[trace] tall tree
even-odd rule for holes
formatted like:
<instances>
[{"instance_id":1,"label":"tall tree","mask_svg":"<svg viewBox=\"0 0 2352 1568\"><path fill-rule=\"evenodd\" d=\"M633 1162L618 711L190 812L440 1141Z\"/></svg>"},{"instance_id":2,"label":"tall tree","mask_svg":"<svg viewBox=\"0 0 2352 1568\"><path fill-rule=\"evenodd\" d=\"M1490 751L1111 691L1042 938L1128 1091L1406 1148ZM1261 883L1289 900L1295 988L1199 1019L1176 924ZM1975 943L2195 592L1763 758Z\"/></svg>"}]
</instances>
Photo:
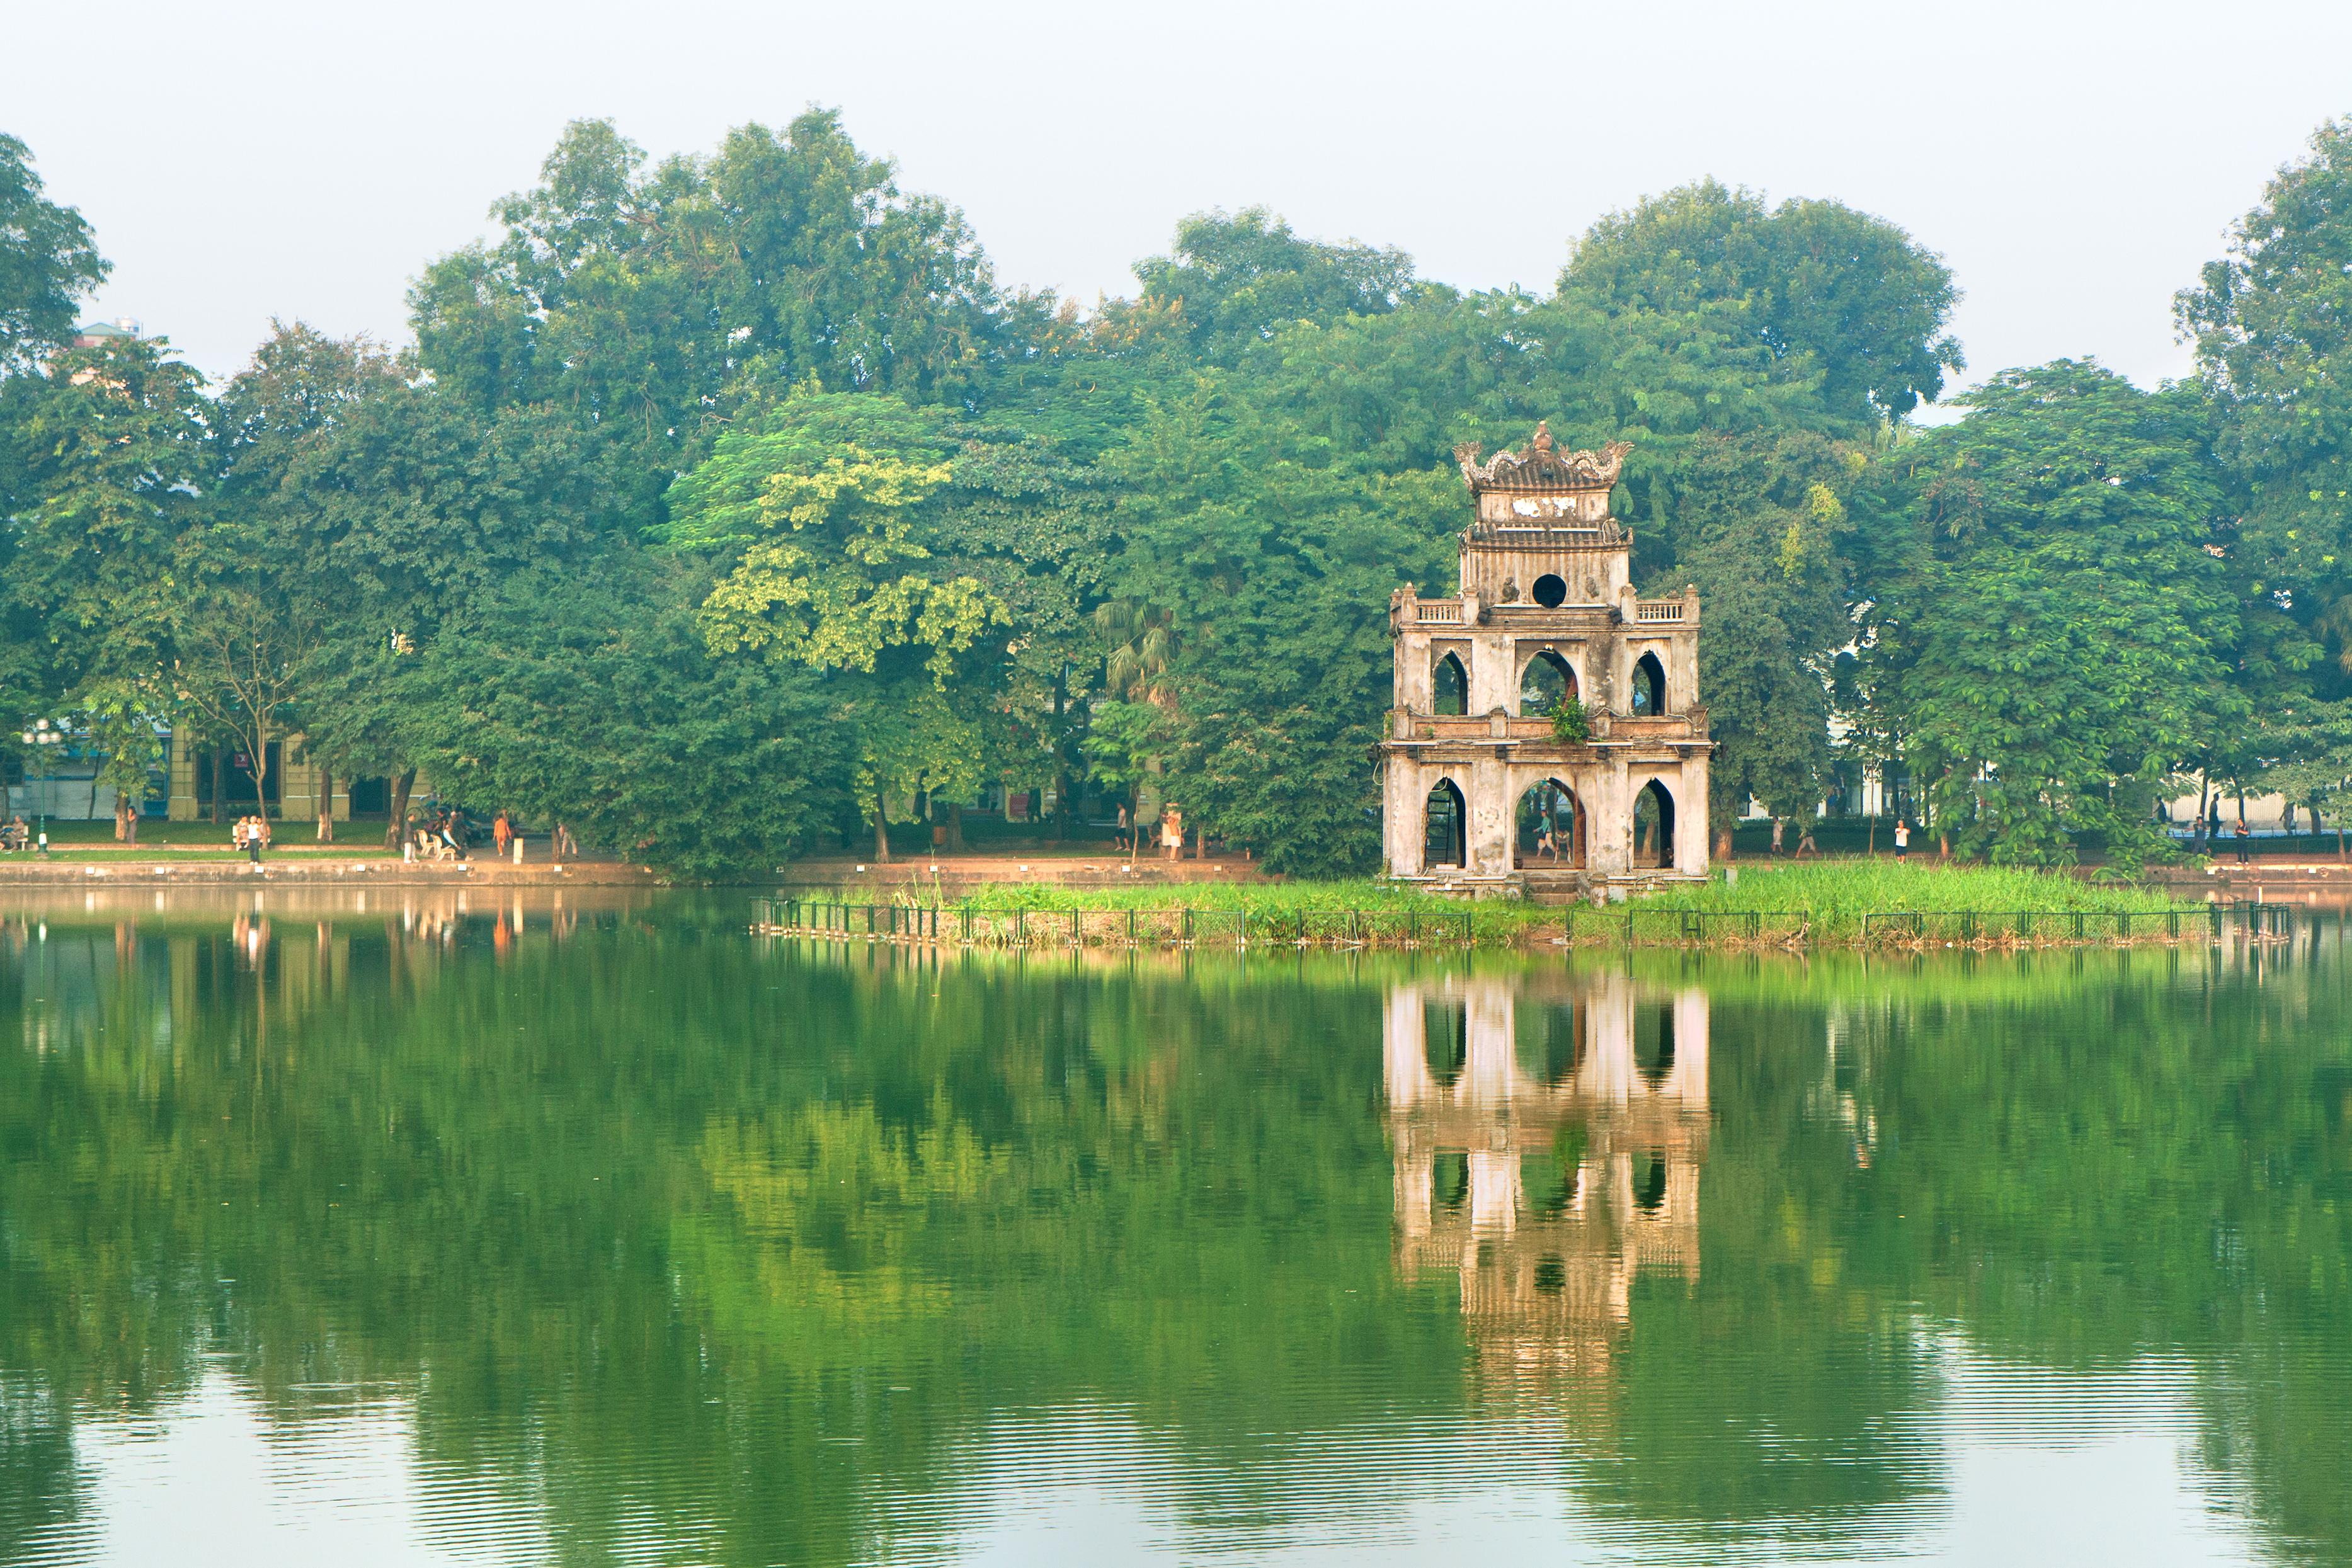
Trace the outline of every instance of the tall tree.
<instances>
[{"instance_id":1,"label":"tall tree","mask_svg":"<svg viewBox=\"0 0 2352 1568\"><path fill-rule=\"evenodd\" d=\"M1234 215L1217 212L1192 214L1179 225L1171 254L1137 263L1143 305L1179 311L1194 353L1206 363L1230 366L1286 325L1302 320L1324 322L1393 309L1409 296L1413 283L1412 263L1403 252L1353 244L1334 245L1304 239L1265 207L1252 207Z\"/></svg>"},{"instance_id":2,"label":"tall tree","mask_svg":"<svg viewBox=\"0 0 2352 1568\"><path fill-rule=\"evenodd\" d=\"M2218 413L2217 449L2244 497L2235 542L2248 621L2248 678L2273 686L2305 671L2319 696L2335 701L2352 694L2352 119L2321 126L2303 160L2281 171L2233 231L2228 254L2205 267L2200 283L2177 298L2178 324L2195 340L2199 376Z\"/></svg>"},{"instance_id":3,"label":"tall tree","mask_svg":"<svg viewBox=\"0 0 2352 1568\"><path fill-rule=\"evenodd\" d=\"M1940 397L1947 374L1965 367L1958 345L1943 329L1959 296L1947 267L1898 226L1831 201L1788 200L1772 208L1757 193L1707 180L1674 190L1600 221L1580 242L1559 279L1561 291L1597 298L1613 306L1682 314L1709 304L1744 304L1755 334L1778 358L1810 358L1822 375L1824 404L1837 418L1858 427L1906 417L1921 403Z\"/></svg>"},{"instance_id":4,"label":"tall tree","mask_svg":"<svg viewBox=\"0 0 2352 1568\"><path fill-rule=\"evenodd\" d=\"M1880 688L1940 820L1960 849L2007 862L2048 863L2071 858L2080 832L2104 833L2119 857L2157 849L2149 826L2155 789L2245 712L2230 671L2237 634L2231 570L2209 548L2220 530L2223 498L2200 404L2191 392L2144 392L2092 361L2066 361L2003 374L1967 397L1968 418L1906 448L1916 528L1926 548L1905 580L1884 584L1871 617L1872 656L1884 672Z\"/></svg>"},{"instance_id":5,"label":"tall tree","mask_svg":"<svg viewBox=\"0 0 2352 1568\"><path fill-rule=\"evenodd\" d=\"M92 232L77 209L48 201L26 142L0 132L0 374L26 370L72 340L78 302L104 280L110 267L98 252Z\"/></svg>"}]
</instances>

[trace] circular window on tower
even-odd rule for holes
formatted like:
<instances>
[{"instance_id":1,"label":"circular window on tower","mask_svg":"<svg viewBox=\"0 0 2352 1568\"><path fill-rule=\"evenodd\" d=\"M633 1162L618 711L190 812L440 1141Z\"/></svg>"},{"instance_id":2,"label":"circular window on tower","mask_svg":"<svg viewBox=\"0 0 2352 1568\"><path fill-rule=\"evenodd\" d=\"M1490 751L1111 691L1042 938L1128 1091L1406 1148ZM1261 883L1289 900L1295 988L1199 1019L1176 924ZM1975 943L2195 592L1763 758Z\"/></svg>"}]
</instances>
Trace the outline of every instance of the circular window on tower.
<instances>
[{"instance_id":1,"label":"circular window on tower","mask_svg":"<svg viewBox=\"0 0 2352 1568\"><path fill-rule=\"evenodd\" d=\"M1538 578L1533 585L1532 595L1538 604L1545 609L1558 608L1566 599L1567 588L1563 579L1558 575L1548 573Z\"/></svg>"}]
</instances>

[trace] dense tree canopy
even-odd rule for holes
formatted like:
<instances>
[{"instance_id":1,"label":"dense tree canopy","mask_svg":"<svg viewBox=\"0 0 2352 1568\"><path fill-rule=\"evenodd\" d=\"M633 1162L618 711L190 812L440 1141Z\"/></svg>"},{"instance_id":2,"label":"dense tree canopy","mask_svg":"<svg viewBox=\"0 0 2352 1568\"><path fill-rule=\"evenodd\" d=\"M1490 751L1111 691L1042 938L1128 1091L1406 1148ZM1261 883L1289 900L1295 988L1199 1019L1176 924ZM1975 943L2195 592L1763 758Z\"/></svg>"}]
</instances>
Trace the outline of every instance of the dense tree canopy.
<instances>
[{"instance_id":1,"label":"dense tree canopy","mask_svg":"<svg viewBox=\"0 0 2352 1568\"><path fill-rule=\"evenodd\" d=\"M1459 441L1517 444L1539 419L1573 444L1634 444L1616 497L1643 592L1699 591L1717 832L1751 806L1802 815L1859 761L1904 765L1962 851L2049 862L2093 843L2149 850L2153 796L2179 778L2352 799L2352 574L2346 127L2325 126L2178 307L2199 353L2195 383L2149 393L2079 361L1997 374L1938 427L1916 421L1964 365L1948 325L1958 287L1937 255L1895 225L1827 199L1778 200L1702 179L1605 217L1575 241L1552 290L1466 293L1422 278L1401 251L1306 237L1263 207L1189 216L1128 298L1077 303L1003 289L964 221L813 109L781 130L744 125L706 155L651 160L607 120L570 125L530 188L497 203L492 238L424 264L412 295L416 348L400 354L284 324L216 396L158 339L68 348L73 300L105 274L86 226L45 194L23 144L0 138L1 699L15 714L142 712L207 735L295 735L339 771L411 778L597 825L607 841L713 867L728 844L760 862L916 816L951 824L985 783L1053 792L1059 819L1147 793L1280 870L1377 867L1376 739L1390 664L1378 610L1399 581L1444 593L1465 505L1449 455ZM640 717L600 731L627 754L703 758L643 819L609 804L584 718L600 700ZM716 765L714 747L783 745L788 732L825 755L749 776ZM694 735L680 705L726 690L741 700L726 726ZM220 653L282 646L258 684ZM625 591L642 612L592 632ZM513 670L499 703L464 688Z\"/></svg>"}]
</instances>

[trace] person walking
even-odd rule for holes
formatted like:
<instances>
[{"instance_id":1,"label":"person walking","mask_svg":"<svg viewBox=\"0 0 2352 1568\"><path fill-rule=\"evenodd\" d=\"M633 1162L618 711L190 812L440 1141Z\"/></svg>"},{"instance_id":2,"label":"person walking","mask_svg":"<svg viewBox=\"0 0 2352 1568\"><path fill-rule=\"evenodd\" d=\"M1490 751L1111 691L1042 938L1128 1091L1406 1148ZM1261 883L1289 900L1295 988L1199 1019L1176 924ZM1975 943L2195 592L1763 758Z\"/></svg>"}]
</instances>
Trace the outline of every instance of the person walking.
<instances>
[{"instance_id":1,"label":"person walking","mask_svg":"<svg viewBox=\"0 0 2352 1568\"><path fill-rule=\"evenodd\" d=\"M1818 858L1820 853L1811 827L1808 825L1801 829L1801 835L1793 858L1802 859L1810 855Z\"/></svg>"},{"instance_id":2,"label":"person walking","mask_svg":"<svg viewBox=\"0 0 2352 1568\"><path fill-rule=\"evenodd\" d=\"M492 831L497 856L501 860L508 858L509 849L513 837L513 827L508 811L502 809L494 820Z\"/></svg>"},{"instance_id":3,"label":"person walking","mask_svg":"<svg viewBox=\"0 0 2352 1568\"><path fill-rule=\"evenodd\" d=\"M1114 846L1120 853L1129 852L1132 826L1129 806L1122 801L1118 809L1117 831Z\"/></svg>"},{"instance_id":4,"label":"person walking","mask_svg":"<svg viewBox=\"0 0 2352 1568\"><path fill-rule=\"evenodd\" d=\"M1775 816L1771 821L1769 852L1771 857L1778 858L1782 854L1784 839L1784 820Z\"/></svg>"},{"instance_id":5,"label":"person walking","mask_svg":"<svg viewBox=\"0 0 2352 1568\"><path fill-rule=\"evenodd\" d=\"M1898 862L1906 861L1909 838L1909 826L1906 819L1898 817L1895 829L1895 852Z\"/></svg>"}]
</instances>

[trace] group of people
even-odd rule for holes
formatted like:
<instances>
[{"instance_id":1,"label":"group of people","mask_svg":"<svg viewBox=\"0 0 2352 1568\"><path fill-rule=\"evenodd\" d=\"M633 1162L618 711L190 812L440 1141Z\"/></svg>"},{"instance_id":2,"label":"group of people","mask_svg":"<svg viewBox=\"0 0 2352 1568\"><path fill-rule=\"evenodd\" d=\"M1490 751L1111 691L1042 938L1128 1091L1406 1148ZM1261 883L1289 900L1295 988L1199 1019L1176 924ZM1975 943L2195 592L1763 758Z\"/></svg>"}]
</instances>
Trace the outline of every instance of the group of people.
<instances>
[{"instance_id":1,"label":"group of people","mask_svg":"<svg viewBox=\"0 0 2352 1568\"><path fill-rule=\"evenodd\" d=\"M5 824L0 824L0 852L16 852L26 849L31 843L30 830L21 814L16 814Z\"/></svg>"},{"instance_id":2,"label":"group of people","mask_svg":"<svg viewBox=\"0 0 2352 1568\"><path fill-rule=\"evenodd\" d=\"M471 835L462 812L452 807L410 812L404 834L408 852L415 859L430 861L454 861L466 859L471 846Z\"/></svg>"},{"instance_id":3,"label":"group of people","mask_svg":"<svg viewBox=\"0 0 2352 1568\"><path fill-rule=\"evenodd\" d=\"M272 841L272 831L266 816L257 814L239 817L232 826L232 844L236 851L247 855L252 866L257 870L262 863L262 853Z\"/></svg>"},{"instance_id":4,"label":"group of people","mask_svg":"<svg viewBox=\"0 0 2352 1568\"><path fill-rule=\"evenodd\" d=\"M1801 824L1800 837L1792 858L1818 857L1821 853L1810 824ZM1770 835L1770 854L1777 859L1783 853L1786 819L1776 817L1771 820ZM1907 831L1898 819L1897 828L1898 859L1907 847Z\"/></svg>"},{"instance_id":5,"label":"group of people","mask_svg":"<svg viewBox=\"0 0 2352 1568\"><path fill-rule=\"evenodd\" d=\"M455 807L410 812L405 841L415 859L444 861L466 859L472 846L472 826L464 811ZM510 859L524 835L521 823L512 812L501 809L490 824L490 836L499 860ZM566 824L557 821L549 832L550 851L558 862L578 858L580 846Z\"/></svg>"}]
</instances>

